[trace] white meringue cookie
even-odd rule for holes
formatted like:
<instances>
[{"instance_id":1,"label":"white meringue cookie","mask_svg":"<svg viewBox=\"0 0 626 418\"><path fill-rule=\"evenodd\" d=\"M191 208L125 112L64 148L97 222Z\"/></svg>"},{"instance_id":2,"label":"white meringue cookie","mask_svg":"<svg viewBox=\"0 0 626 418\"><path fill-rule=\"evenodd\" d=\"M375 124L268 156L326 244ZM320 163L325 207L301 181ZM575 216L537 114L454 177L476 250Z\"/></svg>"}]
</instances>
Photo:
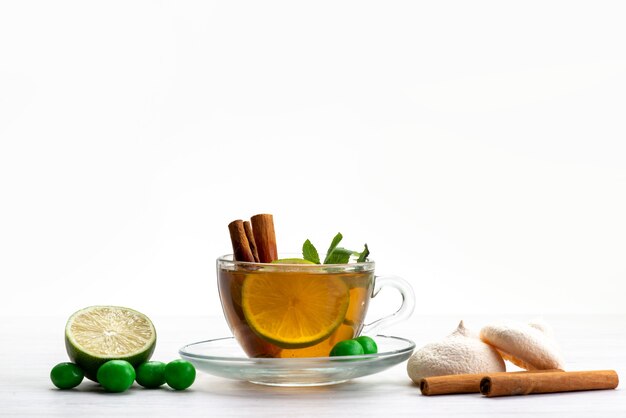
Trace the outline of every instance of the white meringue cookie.
<instances>
[{"instance_id":1,"label":"white meringue cookie","mask_svg":"<svg viewBox=\"0 0 626 418\"><path fill-rule=\"evenodd\" d=\"M520 367L529 370L564 369L564 362L560 350L553 335L551 327L542 320L535 320L529 323L511 322L498 323L483 327L480 333L481 340L495 347L503 357Z\"/></svg>"},{"instance_id":2,"label":"white meringue cookie","mask_svg":"<svg viewBox=\"0 0 626 418\"><path fill-rule=\"evenodd\" d=\"M480 340L476 334L465 328L462 320L454 332L439 342L428 344L415 352L408 361L407 370L409 377L418 384L423 377L446 375L502 372L506 370L504 362L500 355L494 348Z\"/></svg>"}]
</instances>

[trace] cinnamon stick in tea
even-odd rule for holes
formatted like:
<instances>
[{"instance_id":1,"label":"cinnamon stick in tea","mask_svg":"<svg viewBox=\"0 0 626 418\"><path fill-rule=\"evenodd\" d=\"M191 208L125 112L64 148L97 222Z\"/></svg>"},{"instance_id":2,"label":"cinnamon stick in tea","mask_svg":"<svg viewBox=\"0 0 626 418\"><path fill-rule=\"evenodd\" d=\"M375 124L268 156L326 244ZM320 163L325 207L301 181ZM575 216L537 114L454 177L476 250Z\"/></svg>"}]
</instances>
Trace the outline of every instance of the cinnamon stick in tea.
<instances>
[{"instance_id":1,"label":"cinnamon stick in tea","mask_svg":"<svg viewBox=\"0 0 626 418\"><path fill-rule=\"evenodd\" d=\"M235 220L228 225L233 249L233 253L235 261L255 262L255 259L250 247L246 234L243 221L241 220Z\"/></svg>"},{"instance_id":2,"label":"cinnamon stick in tea","mask_svg":"<svg viewBox=\"0 0 626 418\"><path fill-rule=\"evenodd\" d=\"M258 214L251 218L252 229L258 253L259 262L264 263L269 263L278 259L273 219L272 214Z\"/></svg>"},{"instance_id":3,"label":"cinnamon stick in tea","mask_svg":"<svg viewBox=\"0 0 626 418\"><path fill-rule=\"evenodd\" d=\"M249 221L244 221L243 223L246 236L248 240L250 248L256 262L259 262L259 258L256 244L253 233L252 227Z\"/></svg>"},{"instance_id":4,"label":"cinnamon stick in tea","mask_svg":"<svg viewBox=\"0 0 626 418\"><path fill-rule=\"evenodd\" d=\"M480 381L480 392L488 397L549 393L590 390L615 389L618 385L619 381L617 373L611 370L593 371L557 372L549 373L533 373L486 376Z\"/></svg>"},{"instance_id":5,"label":"cinnamon stick in tea","mask_svg":"<svg viewBox=\"0 0 626 418\"><path fill-rule=\"evenodd\" d=\"M516 372L500 372L494 373L449 375L428 377L420 379L420 389L422 394L428 396L451 394L474 393L480 393L480 383L483 378L487 376L493 376L513 374L518 374L531 373L527 371L520 371ZM559 369L549 369L551 370L534 371L534 373L563 372Z\"/></svg>"}]
</instances>

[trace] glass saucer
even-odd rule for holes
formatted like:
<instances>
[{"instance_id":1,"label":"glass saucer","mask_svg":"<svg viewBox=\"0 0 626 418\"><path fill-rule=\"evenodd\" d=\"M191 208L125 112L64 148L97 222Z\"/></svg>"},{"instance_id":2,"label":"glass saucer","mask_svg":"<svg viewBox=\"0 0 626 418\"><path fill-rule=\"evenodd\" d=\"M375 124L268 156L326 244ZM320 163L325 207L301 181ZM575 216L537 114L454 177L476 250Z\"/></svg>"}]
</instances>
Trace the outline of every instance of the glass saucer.
<instances>
[{"instance_id":1,"label":"glass saucer","mask_svg":"<svg viewBox=\"0 0 626 418\"><path fill-rule=\"evenodd\" d=\"M379 349L379 353L356 356L318 357L310 358L248 358L234 338L230 337L203 341L184 346L179 351L180 357L193 363L198 370L217 376L271 386L315 386L336 384L352 379L377 373L408 359L415 348L415 343L407 339L390 336L376 335L375 339Z\"/></svg>"}]
</instances>

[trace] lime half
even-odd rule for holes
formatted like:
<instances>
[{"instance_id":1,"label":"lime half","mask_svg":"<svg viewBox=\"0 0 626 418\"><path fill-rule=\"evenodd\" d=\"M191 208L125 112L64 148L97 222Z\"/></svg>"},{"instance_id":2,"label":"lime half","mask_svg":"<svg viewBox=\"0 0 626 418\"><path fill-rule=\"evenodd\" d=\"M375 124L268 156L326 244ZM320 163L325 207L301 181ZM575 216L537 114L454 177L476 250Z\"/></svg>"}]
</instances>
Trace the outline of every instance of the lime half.
<instances>
[{"instance_id":1,"label":"lime half","mask_svg":"<svg viewBox=\"0 0 626 418\"><path fill-rule=\"evenodd\" d=\"M156 331L150 319L143 314L129 308L112 306L92 306L76 312L67 321L65 332L65 341L67 352L71 360L83 369L85 376L96 382L98 367L110 360L124 360L136 367L140 364L149 360L155 348L156 342Z\"/></svg>"}]
</instances>

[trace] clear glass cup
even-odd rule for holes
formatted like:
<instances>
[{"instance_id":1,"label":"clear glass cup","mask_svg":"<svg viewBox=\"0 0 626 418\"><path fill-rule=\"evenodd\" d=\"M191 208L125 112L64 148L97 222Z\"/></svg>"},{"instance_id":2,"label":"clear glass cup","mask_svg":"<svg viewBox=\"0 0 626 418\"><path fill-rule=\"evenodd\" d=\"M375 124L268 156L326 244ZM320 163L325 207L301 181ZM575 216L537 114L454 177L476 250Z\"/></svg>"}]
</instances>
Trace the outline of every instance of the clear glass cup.
<instances>
[{"instance_id":1,"label":"clear glass cup","mask_svg":"<svg viewBox=\"0 0 626 418\"><path fill-rule=\"evenodd\" d=\"M235 338L249 357L260 358L326 357L337 342L353 338L362 334L371 334L377 330L408 318L414 310L415 298L411 285L403 279L393 276L374 276L374 261L336 265L255 263L234 261L232 254L217 258L217 272L219 295L226 320ZM395 288L402 295L402 304L396 312L366 324L365 320L370 301L385 287Z\"/></svg>"}]
</instances>

